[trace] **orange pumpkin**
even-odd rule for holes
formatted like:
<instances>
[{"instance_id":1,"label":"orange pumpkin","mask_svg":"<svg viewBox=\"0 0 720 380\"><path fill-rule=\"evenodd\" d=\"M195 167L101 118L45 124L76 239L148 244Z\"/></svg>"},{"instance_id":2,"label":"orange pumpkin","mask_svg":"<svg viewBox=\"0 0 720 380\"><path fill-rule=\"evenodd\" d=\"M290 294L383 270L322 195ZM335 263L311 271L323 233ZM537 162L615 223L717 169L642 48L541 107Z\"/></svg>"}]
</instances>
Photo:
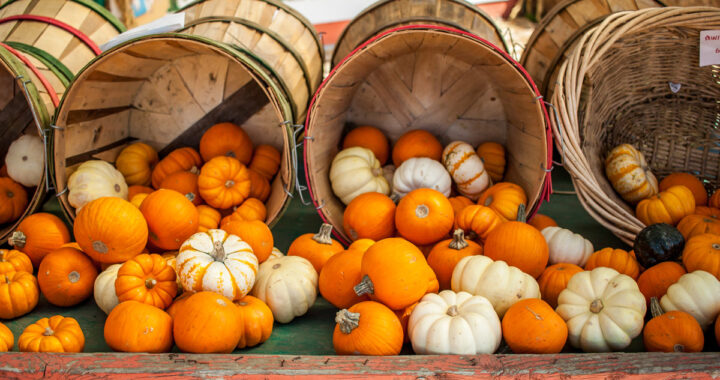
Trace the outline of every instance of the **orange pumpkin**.
<instances>
[{"instance_id":1,"label":"orange pumpkin","mask_svg":"<svg viewBox=\"0 0 720 380\"><path fill-rule=\"evenodd\" d=\"M545 227L558 226L554 219L548 216L538 213L531 218L527 223L534 227L539 230L537 231L542 231Z\"/></svg>"},{"instance_id":2,"label":"orange pumpkin","mask_svg":"<svg viewBox=\"0 0 720 380\"><path fill-rule=\"evenodd\" d=\"M406 239L415 244L425 245L435 243L448 235L454 225L454 215L452 207L449 201L442 193L434 189L420 188L412 191L402 198L397 207L395 219L395 224L399 234Z\"/></svg>"},{"instance_id":3,"label":"orange pumpkin","mask_svg":"<svg viewBox=\"0 0 720 380\"><path fill-rule=\"evenodd\" d=\"M85 253L98 262L107 264L120 263L125 261L142 252L147 243L148 235L148 228L147 223L141 212L129 202L116 197L104 197L95 200L82 207L77 215L74 226L74 234L77 242Z\"/></svg>"},{"instance_id":4,"label":"orange pumpkin","mask_svg":"<svg viewBox=\"0 0 720 380\"><path fill-rule=\"evenodd\" d=\"M682 262L688 272L693 272L697 270L702 270L712 274L720 279L720 235L710 234L701 234L689 239L686 243L682 253Z\"/></svg>"},{"instance_id":5,"label":"orange pumpkin","mask_svg":"<svg viewBox=\"0 0 720 380\"><path fill-rule=\"evenodd\" d=\"M708 202L708 206L712 208L720 209L720 189L717 189L710 198Z\"/></svg>"},{"instance_id":6,"label":"orange pumpkin","mask_svg":"<svg viewBox=\"0 0 720 380\"><path fill-rule=\"evenodd\" d=\"M538 230L524 222L524 206L521 204L517 213L520 221L514 221L501 224L491 232L486 239L484 248L486 256L496 261L500 260L505 261L508 265L516 267L537 279L542 274L546 267L549 259L549 249L545 239Z\"/></svg>"},{"instance_id":7,"label":"orange pumpkin","mask_svg":"<svg viewBox=\"0 0 720 380\"><path fill-rule=\"evenodd\" d=\"M45 257L38 268L38 282L40 290L47 300L53 305L65 307L77 305L89 297L92 293L95 280L98 272L92 261L82 252L73 248L62 248L52 252Z\"/></svg>"},{"instance_id":8,"label":"orange pumpkin","mask_svg":"<svg viewBox=\"0 0 720 380\"><path fill-rule=\"evenodd\" d=\"M393 148L392 153L393 164L398 167L405 161L411 158L418 157L427 157L440 162L442 155L443 147L437 139L430 133L424 130L414 130L407 132L398 139Z\"/></svg>"},{"instance_id":9,"label":"orange pumpkin","mask_svg":"<svg viewBox=\"0 0 720 380\"><path fill-rule=\"evenodd\" d=\"M501 181L504 176L506 161L506 153L503 145L493 142L487 142L479 145L477 149L477 154L482 160L486 170L489 174L492 180L495 182Z\"/></svg>"},{"instance_id":10,"label":"orange pumpkin","mask_svg":"<svg viewBox=\"0 0 720 380\"><path fill-rule=\"evenodd\" d=\"M183 242L198 231L198 213L196 207L187 198L177 191L165 189L160 189L148 196L142 203L140 210L147 221L149 232L149 239L153 246L166 250L175 250L179 249Z\"/></svg>"},{"instance_id":11,"label":"orange pumpkin","mask_svg":"<svg viewBox=\"0 0 720 380\"><path fill-rule=\"evenodd\" d=\"M149 194L142 193L136 195L132 198L130 199L130 203L132 204L139 209L140 209L141 206L143 202L149 195Z\"/></svg>"},{"instance_id":12,"label":"orange pumpkin","mask_svg":"<svg viewBox=\"0 0 720 380\"><path fill-rule=\"evenodd\" d=\"M472 241L465 241L463 229L456 229L452 239L442 241L435 245L428 255L427 260L428 264L436 274L439 284L440 290L450 289L451 278L454 268L461 259L467 256L476 255L480 255L484 252L482 246Z\"/></svg>"},{"instance_id":13,"label":"orange pumpkin","mask_svg":"<svg viewBox=\"0 0 720 380\"><path fill-rule=\"evenodd\" d=\"M114 351L129 352L141 352L156 353L169 352L173 345L172 326L173 320L168 313L156 307L132 300L121 303L112 310L105 321L104 330L104 337L106 342Z\"/></svg>"},{"instance_id":14,"label":"orange pumpkin","mask_svg":"<svg viewBox=\"0 0 720 380\"><path fill-rule=\"evenodd\" d=\"M316 272L320 273L322 268L330 257L344 250L343 246L331 237L333 227L329 224L323 223L320 228L319 232L315 234L310 233L301 235L292 242L287 252L287 256L299 256L304 258L311 262Z\"/></svg>"},{"instance_id":15,"label":"orange pumpkin","mask_svg":"<svg viewBox=\"0 0 720 380\"><path fill-rule=\"evenodd\" d=\"M708 216L715 219L720 219L720 209L716 208L699 206L700 207L696 207L694 214L706 216Z\"/></svg>"},{"instance_id":16,"label":"orange pumpkin","mask_svg":"<svg viewBox=\"0 0 720 380\"><path fill-rule=\"evenodd\" d=\"M377 242L367 250L363 256L361 264L361 273L362 281L353 288L358 296L368 294L371 299L379 301L393 310L399 310L419 301L427 292L436 292L440 289L437 277L430 267L421 251L407 240L400 238L389 238Z\"/></svg>"},{"instance_id":17,"label":"orange pumpkin","mask_svg":"<svg viewBox=\"0 0 720 380\"><path fill-rule=\"evenodd\" d=\"M251 184L251 188L249 196L252 198L256 198L263 202L267 201L271 193L271 186L267 178L266 178L252 169L249 169L248 172Z\"/></svg>"},{"instance_id":18,"label":"orange pumpkin","mask_svg":"<svg viewBox=\"0 0 720 380\"><path fill-rule=\"evenodd\" d=\"M375 192L368 192L360 195L354 198L346 208L343 217L343 226L346 233L354 240L365 238L375 240L379 240L393 236L395 229L395 221L396 205L389 197L383 194Z\"/></svg>"},{"instance_id":19,"label":"orange pumpkin","mask_svg":"<svg viewBox=\"0 0 720 380\"><path fill-rule=\"evenodd\" d=\"M198 232L205 232L211 229L217 229L220 223L221 217L220 212L209 206L205 205L197 205L198 219Z\"/></svg>"},{"instance_id":20,"label":"orange pumpkin","mask_svg":"<svg viewBox=\"0 0 720 380\"><path fill-rule=\"evenodd\" d=\"M335 319L336 324L333 336L333 344L335 351L338 355L398 355L402 349L403 341L403 330L400 321L393 311L379 303L371 301L363 301L347 309L344 309L338 312Z\"/></svg>"},{"instance_id":21,"label":"orange pumpkin","mask_svg":"<svg viewBox=\"0 0 720 380\"><path fill-rule=\"evenodd\" d=\"M16 221L24 212L28 204L27 192L22 186L8 177L0 177L0 224Z\"/></svg>"},{"instance_id":22,"label":"orange pumpkin","mask_svg":"<svg viewBox=\"0 0 720 380\"><path fill-rule=\"evenodd\" d=\"M235 349L242 336L243 331L239 321L242 316L238 307L234 305L230 299L213 292L203 291L194 294L179 305L173 323L173 335L178 348L184 352L197 353L230 353Z\"/></svg>"},{"instance_id":23,"label":"orange pumpkin","mask_svg":"<svg viewBox=\"0 0 720 380\"><path fill-rule=\"evenodd\" d=\"M47 213L38 213L29 216L24 219L10 237L8 243L12 246L28 255L32 262L34 267L37 267L45 256L50 252L59 249L62 245L70 242L70 234L67 227L63 221L55 215Z\"/></svg>"},{"instance_id":24,"label":"orange pumpkin","mask_svg":"<svg viewBox=\"0 0 720 380\"><path fill-rule=\"evenodd\" d=\"M457 217L464 208L471 206L475 204L472 200L464 196L456 196L448 198L454 211L454 215Z\"/></svg>"},{"instance_id":25,"label":"orange pumpkin","mask_svg":"<svg viewBox=\"0 0 720 380\"><path fill-rule=\"evenodd\" d=\"M141 254L124 263L120 268L115 283L115 291L120 302L134 300L162 309L169 307L178 292L175 269L168 265L166 259L160 255L154 254Z\"/></svg>"},{"instance_id":26,"label":"orange pumpkin","mask_svg":"<svg viewBox=\"0 0 720 380\"><path fill-rule=\"evenodd\" d=\"M119 154L116 160L115 165L119 172L124 176L125 180L128 185L149 185L151 182L152 167L156 165L158 161L158 153L150 146L141 142L137 142L125 147Z\"/></svg>"},{"instance_id":27,"label":"orange pumpkin","mask_svg":"<svg viewBox=\"0 0 720 380\"><path fill-rule=\"evenodd\" d=\"M546 268L538 280L538 283L543 300L547 302L551 306L555 308L557 307L559 294L566 288L569 281L575 274L583 271L583 269L575 264L565 263L557 263Z\"/></svg>"},{"instance_id":28,"label":"orange pumpkin","mask_svg":"<svg viewBox=\"0 0 720 380\"><path fill-rule=\"evenodd\" d=\"M527 197L523 189L519 186L513 183L506 182L502 182L494 185L487 189L479 198L477 204L492 208L501 216L507 220L518 220L518 209L520 205L524 205L527 209Z\"/></svg>"},{"instance_id":29,"label":"orange pumpkin","mask_svg":"<svg viewBox=\"0 0 720 380\"><path fill-rule=\"evenodd\" d=\"M367 251L374 243L376 242L370 239L359 239L350 244L350 245L347 250L359 250L363 252Z\"/></svg>"},{"instance_id":30,"label":"orange pumpkin","mask_svg":"<svg viewBox=\"0 0 720 380\"><path fill-rule=\"evenodd\" d=\"M253 154L252 159L249 165L249 169L254 171L261 175L267 180L271 180L278 171L281 161L281 153L275 148L273 146L261 144L256 147Z\"/></svg>"},{"instance_id":31,"label":"orange pumpkin","mask_svg":"<svg viewBox=\"0 0 720 380\"><path fill-rule=\"evenodd\" d=\"M195 205L203 204L203 201L199 194L198 187L198 175L192 172L182 171L183 172L178 172L168 175L162 182L160 186L161 189L167 189L174 190L182 194Z\"/></svg>"},{"instance_id":32,"label":"orange pumpkin","mask_svg":"<svg viewBox=\"0 0 720 380\"><path fill-rule=\"evenodd\" d=\"M184 292L184 293L177 297L169 307L165 310L173 319L173 321L176 317L181 304L182 304L191 296L195 294L196 293L188 292Z\"/></svg>"},{"instance_id":33,"label":"orange pumpkin","mask_svg":"<svg viewBox=\"0 0 720 380\"><path fill-rule=\"evenodd\" d=\"M467 231L469 239L479 239L484 241L492 231L505 222L504 218L500 216L492 209L488 207L477 205L472 205L463 209L460 213L456 215L455 224L457 228Z\"/></svg>"},{"instance_id":34,"label":"orange pumpkin","mask_svg":"<svg viewBox=\"0 0 720 380\"><path fill-rule=\"evenodd\" d=\"M271 255L274 244L273 236L269 227L264 222L255 220L256 221L232 221L223 226L224 230L231 234L239 237L245 242L249 244L252 249L253 253L257 258L259 263L266 261Z\"/></svg>"},{"instance_id":35,"label":"orange pumpkin","mask_svg":"<svg viewBox=\"0 0 720 380\"><path fill-rule=\"evenodd\" d=\"M14 337L11 330L6 326L0 322L0 352L7 352L12 350L14 345Z\"/></svg>"},{"instance_id":36,"label":"orange pumpkin","mask_svg":"<svg viewBox=\"0 0 720 380\"><path fill-rule=\"evenodd\" d=\"M695 199L696 206L703 206L707 205L708 199L708 194L702 182L695 176L691 174L678 172L680 173L673 173L664 178L659 184L659 191L665 191L674 186L682 185L688 188L692 193Z\"/></svg>"},{"instance_id":37,"label":"orange pumpkin","mask_svg":"<svg viewBox=\"0 0 720 380\"><path fill-rule=\"evenodd\" d=\"M694 214L684 217L677 226L678 229L686 240L686 241L695 236L708 233L718 235L720 235L720 220L711 217Z\"/></svg>"},{"instance_id":38,"label":"orange pumpkin","mask_svg":"<svg viewBox=\"0 0 720 380\"><path fill-rule=\"evenodd\" d=\"M389 143L387 137L377 128L370 126L360 126L351 130L345 137L343 141L343 149L354 147L362 147L371 150L382 166L388 161L389 152Z\"/></svg>"},{"instance_id":39,"label":"orange pumpkin","mask_svg":"<svg viewBox=\"0 0 720 380\"><path fill-rule=\"evenodd\" d=\"M33 266L29 257L21 251L13 250L0 249L0 276L13 272L20 271L31 273L33 273Z\"/></svg>"},{"instance_id":40,"label":"orange pumpkin","mask_svg":"<svg viewBox=\"0 0 720 380\"><path fill-rule=\"evenodd\" d=\"M650 302L652 318L646 325L643 332L643 340L645 347L648 352L702 352L704 345L704 334L700 325L694 317L686 312L677 310L664 313L657 298L653 297Z\"/></svg>"},{"instance_id":41,"label":"orange pumpkin","mask_svg":"<svg viewBox=\"0 0 720 380\"><path fill-rule=\"evenodd\" d=\"M529 298L520 300L508 309L502 320L502 331L505 341L515 354L544 354L559 353L565 345L568 335L568 327L562 317L556 313L550 305L542 300Z\"/></svg>"},{"instance_id":42,"label":"orange pumpkin","mask_svg":"<svg viewBox=\"0 0 720 380\"><path fill-rule=\"evenodd\" d=\"M7 165L6 164L2 164L4 165L0 167L0 177L8 177L7 169Z\"/></svg>"},{"instance_id":43,"label":"orange pumpkin","mask_svg":"<svg viewBox=\"0 0 720 380\"><path fill-rule=\"evenodd\" d=\"M256 346L268 340L272 333L274 318L271 310L264 302L257 298L249 295L246 296L235 302L241 316L239 324L243 331L240 338L237 348L241 349Z\"/></svg>"},{"instance_id":44,"label":"orange pumpkin","mask_svg":"<svg viewBox=\"0 0 720 380\"><path fill-rule=\"evenodd\" d=\"M637 278L638 287L645 297L649 305L651 297L661 298L666 294L667 290L670 286L678 281L681 276L687 273L681 265L675 262L668 261L662 262L647 269Z\"/></svg>"},{"instance_id":45,"label":"orange pumpkin","mask_svg":"<svg viewBox=\"0 0 720 380\"><path fill-rule=\"evenodd\" d=\"M216 157L222 156L235 158L245 165L249 164L251 160L253 152L253 144L249 135L240 127L228 122L217 124L208 129L201 138L199 145L199 150L203 160L207 162Z\"/></svg>"},{"instance_id":46,"label":"orange pumpkin","mask_svg":"<svg viewBox=\"0 0 720 380\"><path fill-rule=\"evenodd\" d=\"M259 199L253 198L249 198L239 205L231 215L229 219L231 221L265 221L267 216L267 210L264 204Z\"/></svg>"},{"instance_id":47,"label":"orange pumpkin","mask_svg":"<svg viewBox=\"0 0 720 380\"><path fill-rule=\"evenodd\" d=\"M13 319L26 314L33 310L38 303L39 293L37 281L31 273L25 272L11 272L10 274L0 275L0 319Z\"/></svg>"},{"instance_id":48,"label":"orange pumpkin","mask_svg":"<svg viewBox=\"0 0 720 380\"><path fill-rule=\"evenodd\" d=\"M404 338L403 343L409 343L410 341L408 330L408 323L411 315L413 311L419 302L411 305L401 310L394 311L396 315L399 319L401 323L403 330Z\"/></svg>"},{"instance_id":49,"label":"orange pumpkin","mask_svg":"<svg viewBox=\"0 0 720 380\"><path fill-rule=\"evenodd\" d=\"M619 249L605 248L593 253L587 261L584 270L590 271L598 267L606 267L614 269L620 273L627 275L636 280L638 277L640 270L639 264L630 252Z\"/></svg>"},{"instance_id":50,"label":"orange pumpkin","mask_svg":"<svg viewBox=\"0 0 720 380\"><path fill-rule=\"evenodd\" d=\"M198 185L200 194L207 204L213 207L220 209L226 209L240 204L249 197L251 185L250 175L247 168L241 162L236 159L231 157L220 156L212 159L203 166L198 181Z\"/></svg>"},{"instance_id":51,"label":"orange pumpkin","mask_svg":"<svg viewBox=\"0 0 720 380\"><path fill-rule=\"evenodd\" d=\"M361 296L357 296L352 288L362 280L361 271L361 264L363 256L367 248L363 249L357 246L351 246L345 251L340 252L329 258L323 267L320 273L318 283L320 292L322 297L339 309L348 308L354 304L370 299L365 295ZM356 242L361 242L364 240L359 240Z\"/></svg>"},{"instance_id":52,"label":"orange pumpkin","mask_svg":"<svg viewBox=\"0 0 720 380\"><path fill-rule=\"evenodd\" d=\"M82 329L74 318L57 315L49 318L43 318L25 328L18 340L18 347L21 352L44 352L73 353L82 352L84 348L85 338Z\"/></svg>"},{"instance_id":53,"label":"orange pumpkin","mask_svg":"<svg viewBox=\"0 0 720 380\"><path fill-rule=\"evenodd\" d=\"M666 223L671 225L675 225L684 217L693 213L695 209L695 200L692 192L686 186L673 186L655 196L643 200L638 203L636 210L636 215L639 220L647 226L659 223Z\"/></svg>"},{"instance_id":54,"label":"orange pumpkin","mask_svg":"<svg viewBox=\"0 0 720 380\"><path fill-rule=\"evenodd\" d=\"M199 154L193 148L187 147L183 147L173 151L160 161L155 167L152 173L152 184L153 188L158 189L165 178L169 175L176 172L185 171L197 172L202 165L202 160Z\"/></svg>"},{"instance_id":55,"label":"orange pumpkin","mask_svg":"<svg viewBox=\"0 0 720 380\"><path fill-rule=\"evenodd\" d=\"M135 185L133 185L128 187L128 200L132 200L136 195L141 194L149 194L155 191L153 188L145 186Z\"/></svg>"}]
</instances>

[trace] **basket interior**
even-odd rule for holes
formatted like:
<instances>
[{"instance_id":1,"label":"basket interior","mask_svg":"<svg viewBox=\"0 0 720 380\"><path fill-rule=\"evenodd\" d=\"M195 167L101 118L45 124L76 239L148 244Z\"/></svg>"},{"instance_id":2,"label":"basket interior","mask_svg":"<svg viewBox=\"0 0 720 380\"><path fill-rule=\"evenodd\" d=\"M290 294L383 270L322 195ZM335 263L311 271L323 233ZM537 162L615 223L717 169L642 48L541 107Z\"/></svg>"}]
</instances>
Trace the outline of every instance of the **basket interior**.
<instances>
[{"instance_id":1,"label":"basket interior","mask_svg":"<svg viewBox=\"0 0 720 380\"><path fill-rule=\"evenodd\" d=\"M111 51L94 62L81 73L68 91L59 111L56 124L64 129L55 133L54 146L54 178L59 189L65 189L68 176L79 164L91 159L101 159L113 163L122 148L136 141L145 142L157 149L161 158L173 150L185 146L197 148L202 133L216 123L228 121L241 126L250 136L254 144L270 144L283 153L280 171L272 184L272 193L266 204L268 209L268 222L274 221L282 210L285 203L292 176L289 155L289 138L281 109L275 96L252 70L235 56L216 46L186 36L149 38L131 42ZM61 202L70 217L74 219L75 211L67 202L67 194L62 194Z\"/></svg>"},{"instance_id":2,"label":"basket interior","mask_svg":"<svg viewBox=\"0 0 720 380\"><path fill-rule=\"evenodd\" d=\"M535 205L541 193L545 172L543 168L547 159L546 129L542 108L528 82L508 59L483 42L448 31L416 28L393 32L370 43L338 67L318 93L310 113L307 133L314 139L307 144L306 157L310 184L314 198L323 214L337 229L341 230L344 205L332 192L328 174L332 159L340 149L344 135L355 125L373 125L384 131L392 143L409 130L424 129L433 133L444 145L456 140L463 140L475 146L484 141L500 142L507 147L508 159L505 180L517 183L526 191L531 205Z\"/></svg>"},{"instance_id":3,"label":"basket interior","mask_svg":"<svg viewBox=\"0 0 720 380\"><path fill-rule=\"evenodd\" d=\"M583 107L580 116L583 149L595 176L605 193L633 214L633 210L615 193L604 172L604 159L609 151L619 144L630 143L641 151L659 180L673 172L687 172L697 175L713 188L720 186L720 69L711 66L699 67L699 29L683 27L665 28L628 35L618 40L587 73L580 103ZM673 92L670 83L679 85L679 91Z\"/></svg>"}]
</instances>

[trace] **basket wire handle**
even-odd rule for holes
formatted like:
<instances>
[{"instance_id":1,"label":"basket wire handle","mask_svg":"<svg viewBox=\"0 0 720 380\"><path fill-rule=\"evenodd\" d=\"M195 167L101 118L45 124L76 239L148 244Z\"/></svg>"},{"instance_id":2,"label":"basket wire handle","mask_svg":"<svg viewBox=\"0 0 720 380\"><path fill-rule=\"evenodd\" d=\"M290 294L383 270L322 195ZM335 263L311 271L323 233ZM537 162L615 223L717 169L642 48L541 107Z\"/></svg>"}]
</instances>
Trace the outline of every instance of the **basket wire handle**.
<instances>
[{"instance_id":1,"label":"basket wire handle","mask_svg":"<svg viewBox=\"0 0 720 380\"><path fill-rule=\"evenodd\" d=\"M553 166L545 171L549 172L552 171L555 165L564 167L566 162L565 151L565 145L562 130L560 127L560 122L557 110L555 106L551 103L547 101L543 100L543 102L546 106L550 108L556 127L560 148L561 158L561 162L557 162L551 159Z\"/></svg>"},{"instance_id":2,"label":"basket wire handle","mask_svg":"<svg viewBox=\"0 0 720 380\"><path fill-rule=\"evenodd\" d=\"M48 129L43 129L39 117L31 103L29 108L38 131L42 135L44 148L43 152L45 184L46 193L54 189L50 185L50 180L48 160L48 137L50 130ZM27 85L31 83L31 80L26 80L22 75L18 75L15 79L21 83L26 98L29 102L31 98Z\"/></svg>"},{"instance_id":3,"label":"basket wire handle","mask_svg":"<svg viewBox=\"0 0 720 380\"><path fill-rule=\"evenodd\" d=\"M308 186L301 184L300 175L298 154L298 150L303 146L304 142L298 143L297 140L304 130L304 125L300 124L294 124L290 121L286 121L281 124L284 125L290 125L293 129L291 142L292 158L292 164L294 165L295 177L295 188L300 198L301 203L305 206L309 206L312 201L307 200L303 194L303 191L308 191ZM313 140L313 137L305 136L304 140Z\"/></svg>"},{"instance_id":4,"label":"basket wire handle","mask_svg":"<svg viewBox=\"0 0 720 380\"><path fill-rule=\"evenodd\" d=\"M504 30L502 34L502 38L509 40L512 51L509 52L514 60L519 61L521 56L521 52L526 48L522 43L515 41L513 37L512 31L509 27Z\"/></svg>"}]
</instances>

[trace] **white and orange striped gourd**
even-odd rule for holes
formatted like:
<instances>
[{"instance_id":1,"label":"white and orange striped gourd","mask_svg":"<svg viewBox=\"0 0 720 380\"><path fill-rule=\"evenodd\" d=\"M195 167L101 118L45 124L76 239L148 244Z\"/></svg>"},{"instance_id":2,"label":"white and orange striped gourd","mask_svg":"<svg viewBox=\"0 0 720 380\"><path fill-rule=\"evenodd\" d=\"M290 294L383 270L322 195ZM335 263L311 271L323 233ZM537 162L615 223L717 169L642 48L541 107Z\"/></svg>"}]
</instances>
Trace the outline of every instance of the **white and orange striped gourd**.
<instances>
[{"instance_id":1,"label":"white and orange striped gourd","mask_svg":"<svg viewBox=\"0 0 720 380\"><path fill-rule=\"evenodd\" d=\"M485 169L484 164L471 145L460 141L456 141L449 144L444 150L442 156L442 161L457 186L459 192L474 201L478 199L481 193L492 184L491 179L488 173Z\"/></svg>"},{"instance_id":2,"label":"white and orange striped gourd","mask_svg":"<svg viewBox=\"0 0 720 380\"><path fill-rule=\"evenodd\" d=\"M642 153L629 144L623 144L614 148L608 155L605 162L605 167L606 175L614 188L624 200L633 204L657 194L658 192L658 183L656 178L650 169Z\"/></svg>"},{"instance_id":3,"label":"white and orange striped gourd","mask_svg":"<svg viewBox=\"0 0 720 380\"><path fill-rule=\"evenodd\" d=\"M254 285L258 268L258 261L249 244L234 235L229 234L223 230L212 229L205 232L200 232L193 235L181 246L176 261L176 268L181 280L184 290L193 292L210 291L220 294L232 300L238 300L248 294Z\"/></svg>"}]
</instances>

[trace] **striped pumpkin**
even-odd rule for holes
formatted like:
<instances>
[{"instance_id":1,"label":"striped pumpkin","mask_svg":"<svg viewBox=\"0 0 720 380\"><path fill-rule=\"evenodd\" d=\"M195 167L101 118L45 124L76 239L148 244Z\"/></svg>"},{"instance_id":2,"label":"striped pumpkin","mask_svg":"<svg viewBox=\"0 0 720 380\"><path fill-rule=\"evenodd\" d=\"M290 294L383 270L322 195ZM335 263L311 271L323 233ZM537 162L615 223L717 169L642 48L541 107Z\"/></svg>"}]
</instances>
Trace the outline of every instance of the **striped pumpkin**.
<instances>
[{"instance_id":1,"label":"striped pumpkin","mask_svg":"<svg viewBox=\"0 0 720 380\"><path fill-rule=\"evenodd\" d=\"M463 195L473 200L477 200L482 192L491 185L491 179L482 161L471 145L460 141L456 141L449 144L444 150L442 156L442 161L448 171L456 184L459 192Z\"/></svg>"},{"instance_id":2,"label":"striped pumpkin","mask_svg":"<svg viewBox=\"0 0 720 380\"><path fill-rule=\"evenodd\" d=\"M608 155L605 162L605 166L606 174L613 187L620 195L624 200L633 204L657 194L658 192L658 183L656 178L651 171L642 153L629 144L623 144L614 148Z\"/></svg>"},{"instance_id":3,"label":"striped pumpkin","mask_svg":"<svg viewBox=\"0 0 720 380\"><path fill-rule=\"evenodd\" d=\"M478 146L477 153L483 162L486 170L494 182L498 182L503 179L506 165L506 152L504 146L498 143L492 142L486 142Z\"/></svg>"}]
</instances>

